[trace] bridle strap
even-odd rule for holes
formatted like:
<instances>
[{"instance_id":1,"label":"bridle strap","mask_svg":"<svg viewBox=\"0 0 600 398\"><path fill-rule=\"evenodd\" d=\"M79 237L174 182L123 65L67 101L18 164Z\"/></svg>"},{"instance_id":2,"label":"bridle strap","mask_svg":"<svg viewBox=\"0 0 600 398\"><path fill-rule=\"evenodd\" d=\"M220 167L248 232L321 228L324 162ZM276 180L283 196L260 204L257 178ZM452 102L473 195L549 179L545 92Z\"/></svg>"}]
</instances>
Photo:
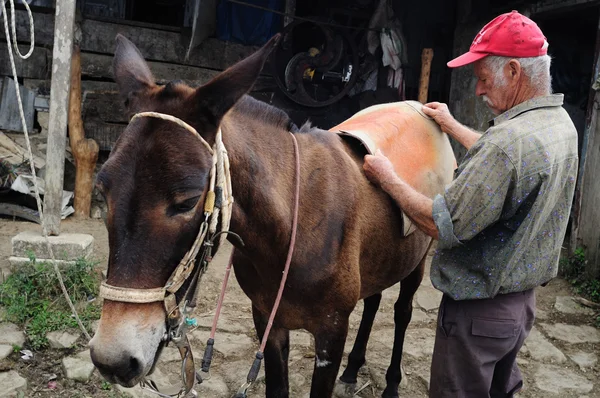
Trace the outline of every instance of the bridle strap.
<instances>
[{"instance_id":1,"label":"bridle strap","mask_svg":"<svg viewBox=\"0 0 600 398\"><path fill-rule=\"evenodd\" d=\"M102 298L114 301L132 303L147 303L164 301L167 292L165 288L137 289L131 289L109 285L103 281L100 286L99 295Z\"/></svg>"}]
</instances>

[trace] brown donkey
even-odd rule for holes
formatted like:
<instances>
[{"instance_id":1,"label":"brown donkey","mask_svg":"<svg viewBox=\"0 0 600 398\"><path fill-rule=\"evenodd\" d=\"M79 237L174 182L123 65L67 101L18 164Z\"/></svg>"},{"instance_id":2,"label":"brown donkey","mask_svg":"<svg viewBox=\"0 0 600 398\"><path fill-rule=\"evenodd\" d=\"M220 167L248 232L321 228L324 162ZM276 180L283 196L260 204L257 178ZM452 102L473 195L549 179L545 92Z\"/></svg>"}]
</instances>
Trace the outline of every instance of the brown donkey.
<instances>
[{"instance_id":1,"label":"brown donkey","mask_svg":"<svg viewBox=\"0 0 600 398\"><path fill-rule=\"evenodd\" d=\"M383 397L397 397L401 376L401 358L405 332L411 318L413 296L422 279L426 254L432 240L418 230L404 238L401 211L386 194L368 182L362 171L363 153L358 145L342 140L337 134L306 126L298 130L284 112L245 95L251 88L276 42L274 38L261 49L197 89L175 81L163 86L156 85L148 66L134 44L118 35L114 64L115 78L129 112L155 111L175 116L191 125L212 145L219 126L230 158L234 200L231 230L240 234L246 244L242 247L234 240L233 264L237 280L251 301L257 335L262 336L277 292L291 236L295 180L295 153L290 131L294 132L300 150L300 188L297 240L285 291L265 349L266 397L288 397L289 330L305 329L315 337L315 361L310 397L323 398L332 396L348 330L348 319L359 299L364 299L364 311L358 335L341 380L351 385L356 383L358 369L364 364L367 342L383 290L401 281L400 295L395 305L395 339ZM113 286L141 289L162 287L193 242L203 219L202 207L206 196L211 159L206 146L176 123L152 118L137 118L122 133L96 181L108 204L107 225L110 246L107 283ZM143 304L104 300L99 327L90 345L93 362L106 379L129 387L136 384L152 370L161 350L166 329L164 304L157 302Z\"/></svg>"}]
</instances>

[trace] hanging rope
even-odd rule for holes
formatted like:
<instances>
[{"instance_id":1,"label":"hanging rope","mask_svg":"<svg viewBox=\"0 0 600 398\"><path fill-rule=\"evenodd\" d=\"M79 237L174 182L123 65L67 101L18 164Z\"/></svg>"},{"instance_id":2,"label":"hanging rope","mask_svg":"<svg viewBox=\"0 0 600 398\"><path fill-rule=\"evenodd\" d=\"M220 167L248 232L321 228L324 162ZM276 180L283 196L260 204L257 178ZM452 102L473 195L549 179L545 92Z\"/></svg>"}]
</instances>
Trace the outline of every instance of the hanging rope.
<instances>
[{"instance_id":1,"label":"hanging rope","mask_svg":"<svg viewBox=\"0 0 600 398\"><path fill-rule=\"evenodd\" d=\"M32 151L23 109L16 69L10 37L6 6L4 0L2 0L5 32L9 56L15 87L19 111L27 148L27 154L31 171L33 177L34 193L38 211L42 225L42 234L63 294L82 332L88 341L92 339L83 325L74 306L66 288L54 254L52 246L49 240L40 197ZM29 17L30 39L30 49L26 55L22 55L18 48L17 42L14 0L9 0L11 8L12 35L15 51L21 59L28 59L33 52L34 48L34 25L33 16L29 7L26 1L22 0Z\"/></svg>"}]
</instances>

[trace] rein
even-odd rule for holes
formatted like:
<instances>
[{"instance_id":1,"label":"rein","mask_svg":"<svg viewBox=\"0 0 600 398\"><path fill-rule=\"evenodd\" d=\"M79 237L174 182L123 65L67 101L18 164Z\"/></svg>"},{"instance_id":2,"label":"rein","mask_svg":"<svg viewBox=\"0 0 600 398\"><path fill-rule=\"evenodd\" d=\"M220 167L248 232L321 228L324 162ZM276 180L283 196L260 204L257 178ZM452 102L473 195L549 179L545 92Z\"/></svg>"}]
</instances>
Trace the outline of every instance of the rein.
<instances>
[{"instance_id":1,"label":"rein","mask_svg":"<svg viewBox=\"0 0 600 398\"><path fill-rule=\"evenodd\" d=\"M148 379L143 379L140 384L145 389L165 398L186 396L193 388L197 379L200 384L203 378L196 372L191 347L186 333L189 327L196 327L196 320L190 316L195 308L201 279L213 257L214 242L218 237L220 246L228 234L236 237L244 245L240 237L229 230L232 213L233 200L229 158L222 140L222 131L220 127L215 137L215 144L211 147L205 139L190 125L184 121L171 115L154 112L140 112L131 117L130 123L139 118L146 117L157 118L175 123L197 137L212 156L209 187L204 204L204 219L192 246L184 256L163 287L146 289L127 288L110 285L103 281L100 286L99 296L112 301L132 303L142 303L163 302L166 311L167 331L163 339L168 344L171 340L179 350L182 360L181 373L183 384L178 393L172 394L161 393L154 382ZM296 180L292 232L286 261L280 285L259 350L245 382L234 397L246 397L246 392L258 376L265 347L282 296L294 251L297 229L300 186L300 161L298 144L295 136L290 133L293 139L296 168ZM223 282L211 331L202 363L202 372L208 374L211 363L216 329L232 265L233 255L232 251ZM191 280L181 302L177 303L176 294L191 275ZM220 220L221 228L216 232Z\"/></svg>"}]
</instances>

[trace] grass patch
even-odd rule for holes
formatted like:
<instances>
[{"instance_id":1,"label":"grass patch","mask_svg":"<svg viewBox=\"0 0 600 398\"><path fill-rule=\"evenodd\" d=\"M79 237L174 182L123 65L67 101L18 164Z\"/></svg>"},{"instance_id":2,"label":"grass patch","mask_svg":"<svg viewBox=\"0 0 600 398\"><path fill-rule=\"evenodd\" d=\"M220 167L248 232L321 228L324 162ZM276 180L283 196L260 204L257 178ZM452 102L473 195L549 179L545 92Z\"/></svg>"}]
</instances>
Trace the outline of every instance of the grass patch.
<instances>
[{"instance_id":1,"label":"grass patch","mask_svg":"<svg viewBox=\"0 0 600 398\"><path fill-rule=\"evenodd\" d=\"M20 266L0 286L0 305L4 306L6 311L6 319L23 327L27 333L30 348L36 350L43 349L49 345L45 335L49 332L78 327L60 287L53 265L45 262L37 262L34 256L30 256L30 260L27 264ZM94 269L95 263L84 259L80 259L71 265L63 265L59 266L65 286L73 302L78 309L79 318L89 331L91 322L100 318L100 306L87 302L92 298L97 296L99 282L99 278Z\"/></svg>"},{"instance_id":2,"label":"grass patch","mask_svg":"<svg viewBox=\"0 0 600 398\"><path fill-rule=\"evenodd\" d=\"M587 262L583 248L577 248L571 256L561 259L560 266L562 276L572 285L575 293L584 297L596 303L600 303L600 279L589 279L586 274L586 264ZM597 315L596 320L596 325L600 328L600 315Z\"/></svg>"}]
</instances>

